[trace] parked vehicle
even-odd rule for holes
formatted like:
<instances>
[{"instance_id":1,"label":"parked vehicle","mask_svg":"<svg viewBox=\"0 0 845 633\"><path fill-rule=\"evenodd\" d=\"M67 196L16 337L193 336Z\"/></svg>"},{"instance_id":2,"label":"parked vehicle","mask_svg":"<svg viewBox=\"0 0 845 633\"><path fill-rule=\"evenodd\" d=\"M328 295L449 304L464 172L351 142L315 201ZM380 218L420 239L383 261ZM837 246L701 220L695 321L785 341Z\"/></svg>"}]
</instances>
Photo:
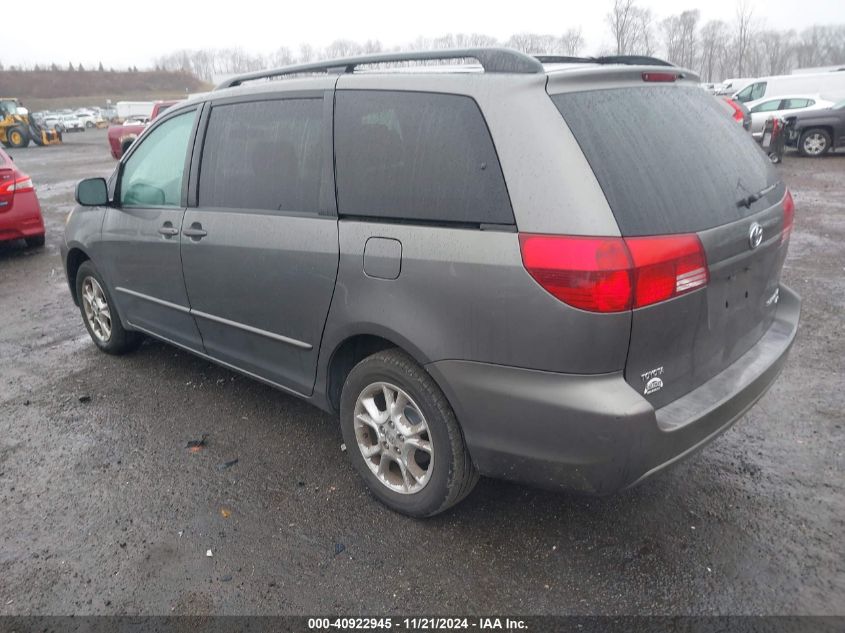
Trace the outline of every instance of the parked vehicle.
<instances>
[{"instance_id":1,"label":"parked vehicle","mask_svg":"<svg viewBox=\"0 0 845 633\"><path fill-rule=\"evenodd\" d=\"M39 247L45 244L45 228L39 202L31 178L18 169L9 155L0 148L0 241L24 239L28 247Z\"/></svg>"},{"instance_id":2,"label":"parked vehicle","mask_svg":"<svg viewBox=\"0 0 845 633\"><path fill-rule=\"evenodd\" d=\"M727 95L725 96L730 96L743 89L756 80L753 78L731 78L725 80L717 89L716 94L720 96Z\"/></svg>"},{"instance_id":3,"label":"parked vehicle","mask_svg":"<svg viewBox=\"0 0 845 633\"><path fill-rule=\"evenodd\" d=\"M74 116L79 119L86 129L90 129L95 128L99 119L97 115L91 112L77 111Z\"/></svg>"},{"instance_id":4,"label":"parked vehicle","mask_svg":"<svg viewBox=\"0 0 845 633\"><path fill-rule=\"evenodd\" d=\"M63 132L85 132L85 125L77 116L64 114L60 116L56 128Z\"/></svg>"},{"instance_id":5,"label":"parked vehicle","mask_svg":"<svg viewBox=\"0 0 845 633\"><path fill-rule=\"evenodd\" d=\"M733 94L733 99L744 103L757 102L766 97L773 98L796 94L819 94L839 98L845 96L845 73L839 72L825 72L821 73L762 77Z\"/></svg>"},{"instance_id":6,"label":"parked vehicle","mask_svg":"<svg viewBox=\"0 0 845 633\"><path fill-rule=\"evenodd\" d=\"M789 133L787 144L798 148L799 152L806 156L816 157L824 155L830 151L845 147L845 100L837 103L830 108L808 112L786 117Z\"/></svg>"},{"instance_id":7,"label":"parked vehicle","mask_svg":"<svg viewBox=\"0 0 845 633\"><path fill-rule=\"evenodd\" d=\"M735 101L727 97L719 97L719 102L725 104L725 109L732 117L736 121L741 124L744 130L750 131L751 127L751 115L749 110L744 104Z\"/></svg>"},{"instance_id":8,"label":"parked vehicle","mask_svg":"<svg viewBox=\"0 0 845 633\"><path fill-rule=\"evenodd\" d=\"M122 124L110 126L108 132L108 140L111 153L114 158L119 160L122 156L143 131L149 122L154 119L169 108L180 101L160 101L153 104L151 118L144 115L136 115L128 117Z\"/></svg>"},{"instance_id":9,"label":"parked vehicle","mask_svg":"<svg viewBox=\"0 0 845 633\"><path fill-rule=\"evenodd\" d=\"M155 102L151 101L118 101L115 106L118 119L126 119L135 116L140 116L151 117Z\"/></svg>"},{"instance_id":10,"label":"parked vehicle","mask_svg":"<svg viewBox=\"0 0 845 633\"><path fill-rule=\"evenodd\" d=\"M750 111L751 119L751 131L754 138L759 140L762 136L765 122L772 117L784 117L790 114L796 114L806 111L832 107L834 102L824 99L818 95L791 95L789 96L765 99L755 102L750 102L746 105Z\"/></svg>"},{"instance_id":11,"label":"parked vehicle","mask_svg":"<svg viewBox=\"0 0 845 633\"><path fill-rule=\"evenodd\" d=\"M503 48L387 54L300 65L236 77L203 97L177 104L153 122L124 156L109 183L98 177L80 182L61 250L70 288L92 340L104 353L123 354L147 334L286 391L338 415L349 458L377 499L410 516L431 516L467 496L479 474L601 494L634 485L708 443L749 409L775 380L795 336L801 300L779 281L795 213L791 195L758 147L699 86L695 73L643 58L535 58ZM480 66L418 66L414 71L366 70L381 63L477 58Z\"/></svg>"}]
</instances>

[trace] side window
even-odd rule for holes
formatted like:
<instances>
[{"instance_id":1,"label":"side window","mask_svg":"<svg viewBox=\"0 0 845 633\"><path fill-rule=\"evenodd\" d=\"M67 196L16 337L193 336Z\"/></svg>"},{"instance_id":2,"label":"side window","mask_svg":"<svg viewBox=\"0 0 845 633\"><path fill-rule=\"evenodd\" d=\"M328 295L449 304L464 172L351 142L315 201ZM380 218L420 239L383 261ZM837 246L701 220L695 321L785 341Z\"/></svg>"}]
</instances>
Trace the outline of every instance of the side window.
<instances>
[{"instance_id":1,"label":"side window","mask_svg":"<svg viewBox=\"0 0 845 633\"><path fill-rule=\"evenodd\" d=\"M181 207L182 182L188 145L197 111L191 111L168 120L152 130L130 156L123 167L120 182L120 205L126 207Z\"/></svg>"},{"instance_id":2,"label":"side window","mask_svg":"<svg viewBox=\"0 0 845 633\"><path fill-rule=\"evenodd\" d=\"M736 99L742 102L752 101L751 96L753 85L749 85L741 90L736 95Z\"/></svg>"},{"instance_id":3,"label":"side window","mask_svg":"<svg viewBox=\"0 0 845 633\"><path fill-rule=\"evenodd\" d=\"M779 109L781 102L780 98L762 103L752 108L751 112L753 113L775 111Z\"/></svg>"},{"instance_id":4,"label":"side window","mask_svg":"<svg viewBox=\"0 0 845 633\"><path fill-rule=\"evenodd\" d=\"M467 96L410 92L341 90L336 93L335 144L339 214L343 214L426 221L504 224L512 224L514 220L502 172L488 128L475 101Z\"/></svg>"},{"instance_id":5,"label":"side window","mask_svg":"<svg viewBox=\"0 0 845 633\"><path fill-rule=\"evenodd\" d=\"M813 103L806 99L789 99L784 101L783 109L794 109L807 107Z\"/></svg>"},{"instance_id":6,"label":"side window","mask_svg":"<svg viewBox=\"0 0 845 633\"><path fill-rule=\"evenodd\" d=\"M213 107L209 118L200 167L198 203L204 207L232 208L277 211L319 212L319 196L322 167L323 100L310 98L247 102Z\"/></svg>"},{"instance_id":7,"label":"side window","mask_svg":"<svg viewBox=\"0 0 845 633\"><path fill-rule=\"evenodd\" d=\"M758 82L753 84L752 85L751 96L751 100L756 100L762 98L764 95L766 90L767 82Z\"/></svg>"}]
</instances>

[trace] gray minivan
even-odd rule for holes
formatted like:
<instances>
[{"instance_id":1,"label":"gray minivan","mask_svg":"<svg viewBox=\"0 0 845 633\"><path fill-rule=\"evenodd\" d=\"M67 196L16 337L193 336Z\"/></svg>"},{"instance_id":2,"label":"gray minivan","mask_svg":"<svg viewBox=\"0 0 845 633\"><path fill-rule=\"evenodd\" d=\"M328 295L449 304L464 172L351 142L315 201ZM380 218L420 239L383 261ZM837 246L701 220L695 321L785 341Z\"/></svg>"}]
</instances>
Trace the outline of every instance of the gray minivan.
<instances>
[{"instance_id":1,"label":"gray minivan","mask_svg":"<svg viewBox=\"0 0 845 633\"><path fill-rule=\"evenodd\" d=\"M143 334L155 337L314 403L339 417L349 457L375 496L395 510L414 516L435 515L466 497L480 475L601 494L628 488L699 448L730 426L768 389L783 364L799 323L800 299L779 281L793 222L793 199L764 154L687 71L650 58L535 58L503 48L380 55L295 66L236 77L206 95L181 103L154 121L122 159L111 178L79 182L62 250L71 292L95 345L115 355L134 349Z\"/></svg>"}]
</instances>

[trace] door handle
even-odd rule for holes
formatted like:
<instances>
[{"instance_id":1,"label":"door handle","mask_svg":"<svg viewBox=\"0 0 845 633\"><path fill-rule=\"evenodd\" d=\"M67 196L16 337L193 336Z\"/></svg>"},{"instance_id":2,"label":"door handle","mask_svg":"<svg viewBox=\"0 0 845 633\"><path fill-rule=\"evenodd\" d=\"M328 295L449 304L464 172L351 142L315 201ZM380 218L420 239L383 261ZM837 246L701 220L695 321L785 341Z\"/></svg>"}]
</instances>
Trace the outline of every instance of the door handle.
<instances>
[{"instance_id":1,"label":"door handle","mask_svg":"<svg viewBox=\"0 0 845 633\"><path fill-rule=\"evenodd\" d=\"M172 223L166 221L158 230L159 233L167 238L178 235L179 231L177 228L173 227Z\"/></svg>"},{"instance_id":2,"label":"door handle","mask_svg":"<svg viewBox=\"0 0 845 633\"><path fill-rule=\"evenodd\" d=\"M197 241L201 239L207 235L207 233L199 222L193 222L189 228L183 230L182 235L189 237L195 241Z\"/></svg>"}]
</instances>

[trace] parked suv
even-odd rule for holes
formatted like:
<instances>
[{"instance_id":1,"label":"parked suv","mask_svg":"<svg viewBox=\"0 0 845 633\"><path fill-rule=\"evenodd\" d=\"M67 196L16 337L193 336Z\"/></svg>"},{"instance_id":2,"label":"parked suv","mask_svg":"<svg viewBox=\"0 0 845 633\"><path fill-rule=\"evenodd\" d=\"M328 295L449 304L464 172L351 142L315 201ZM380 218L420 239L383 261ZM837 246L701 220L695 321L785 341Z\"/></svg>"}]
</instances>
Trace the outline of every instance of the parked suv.
<instances>
[{"instance_id":1,"label":"parked suv","mask_svg":"<svg viewBox=\"0 0 845 633\"><path fill-rule=\"evenodd\" d=\"M648 58L532 58L506 48L384 55L296 66L237 77L208 94L173 106L148 127L122 158L112 178L81 181L62 250L70 289L94 343L108 354L129 352L145 333L283 390L338 415L349 458L377 498L402 513L432 516L468 495L479 474L601 494L631 486L703 446L738 419L771 386L795 337L801 300L779 281L793 222L793 199L759 148L698 85L694 74ZM390 69L384 63L474 58L480 64Z\"/></svg>"}]
</instances>

